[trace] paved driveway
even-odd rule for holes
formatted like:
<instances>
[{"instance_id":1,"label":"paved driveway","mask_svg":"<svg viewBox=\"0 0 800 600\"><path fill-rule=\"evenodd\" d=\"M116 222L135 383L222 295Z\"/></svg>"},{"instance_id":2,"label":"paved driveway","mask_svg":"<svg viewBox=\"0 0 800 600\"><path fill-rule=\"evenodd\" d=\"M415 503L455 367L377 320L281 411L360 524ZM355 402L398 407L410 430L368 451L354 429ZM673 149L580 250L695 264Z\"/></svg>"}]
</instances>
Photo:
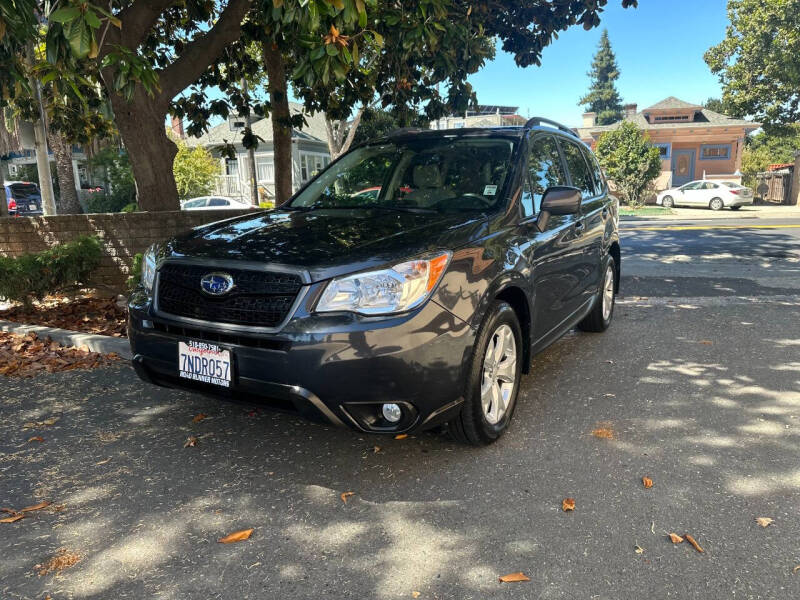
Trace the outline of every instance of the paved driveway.
<instances>
[{"instance_id":1,"label":"paved driveway","mask_svg":"<svg viewBox=\"0 0 800 600\"><path fill-rule=\"evenodd\" d=\"M18 508L48 499L55 504L13 524L0 524L0 598L19 598L412 598L433 599L550 598L556 599L733 598L790 599L800 597L800 523L797 516L800 505L800 295L787 284L776 294L753 288L743 295L724 294L684 269L687 280L675 293L647 294L647 279L618 306L615 322L606 335L571 334L540 355L525 382L513 428L495 445L482 449L460 447L438 432L398 440L361 435L194 395L141 385L127 366L3 381L0 390L0 505ZM627 269L628 277L647 277L644 264L653 246L642 233L628 232L627 245L640 273ZM38 575L36 570L63 547L82 559L59 575ZM248 541L227 545L216 543L222 535L245 528L256 529ZM689 532L706 551L701 555L687 543L673 545L666 536ZM524 571L531 582L501 585L498 575ZM54 425L23 429L24 424L58 416ZM575 498L576 511L564 514L560 504L565 497ZM754 522L757 516L775 519L766 529ZM195 447L182 447L189 435L199 438ZM652 477L654 487L645 490L641 477ZM345 505L339 494L354 492ZM37 434L44 442L25 442Z\"/></svg>"}]
</instances>

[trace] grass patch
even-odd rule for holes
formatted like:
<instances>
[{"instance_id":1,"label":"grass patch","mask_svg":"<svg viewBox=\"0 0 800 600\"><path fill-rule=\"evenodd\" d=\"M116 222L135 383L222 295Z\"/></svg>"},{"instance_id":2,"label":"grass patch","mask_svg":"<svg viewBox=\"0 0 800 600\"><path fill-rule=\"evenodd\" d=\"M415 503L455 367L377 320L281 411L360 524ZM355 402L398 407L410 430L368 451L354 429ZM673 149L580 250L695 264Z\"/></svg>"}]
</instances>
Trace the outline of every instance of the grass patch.
<instances>
[{"instance_id":1,"label":"grass patch","mask_svg":"<svg viewBox=\"0 0 800 600\"><path fill-rule=\"evenodd\" d=\"M645 206L635 209L625 206L621 206L619 213L622 216L646 216L669 215L675 214L673 209L660 206Z\"/></svg>"}]
</instances>

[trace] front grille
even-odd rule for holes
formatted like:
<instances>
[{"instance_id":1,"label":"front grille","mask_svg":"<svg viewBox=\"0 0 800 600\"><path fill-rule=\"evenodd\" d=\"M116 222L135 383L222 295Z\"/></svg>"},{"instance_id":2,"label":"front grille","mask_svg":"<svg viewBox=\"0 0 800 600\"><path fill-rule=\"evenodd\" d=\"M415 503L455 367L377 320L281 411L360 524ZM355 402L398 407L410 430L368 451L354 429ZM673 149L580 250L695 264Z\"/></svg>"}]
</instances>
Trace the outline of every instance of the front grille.
<instances>
[{"instance_id":1,"label":"front grille","mask_svg":"<svg viewBox=\"0 0 800 600\"><path fill-rule=\"evenodd\" d=\"M158 275L158 310L173 315L214 322L265 327L275 327L285 320L301 288L302 283L299 275L229 268L213 268L204 266L167 263L160 268ZM229 293L219 297L209 296L201 291L200 281L203 276L214 271L222 271L231 275L235 285Z\"/></svg>"}]
</instances>

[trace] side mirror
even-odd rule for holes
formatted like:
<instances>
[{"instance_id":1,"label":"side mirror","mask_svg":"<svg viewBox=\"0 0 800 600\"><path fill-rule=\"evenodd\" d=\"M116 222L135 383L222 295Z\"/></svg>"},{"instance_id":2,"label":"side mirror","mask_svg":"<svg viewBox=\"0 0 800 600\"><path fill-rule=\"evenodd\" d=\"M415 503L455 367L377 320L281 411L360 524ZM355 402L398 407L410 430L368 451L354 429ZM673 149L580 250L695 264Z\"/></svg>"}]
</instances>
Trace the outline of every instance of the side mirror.
<instances>
[{"instance_id":1,"label":"side mirror","mask_svg":"<svg viewBox=\"0 0 800 600\"><path fill-rule=\"evenodd\" d=\"M537 220L538 227L542 232L546 227L550 215L566 215L578 213L581 205L581 192L578 188L567 186L550 186L545 192L542 199L539 216Z\"/></svg>"}]
</instances>

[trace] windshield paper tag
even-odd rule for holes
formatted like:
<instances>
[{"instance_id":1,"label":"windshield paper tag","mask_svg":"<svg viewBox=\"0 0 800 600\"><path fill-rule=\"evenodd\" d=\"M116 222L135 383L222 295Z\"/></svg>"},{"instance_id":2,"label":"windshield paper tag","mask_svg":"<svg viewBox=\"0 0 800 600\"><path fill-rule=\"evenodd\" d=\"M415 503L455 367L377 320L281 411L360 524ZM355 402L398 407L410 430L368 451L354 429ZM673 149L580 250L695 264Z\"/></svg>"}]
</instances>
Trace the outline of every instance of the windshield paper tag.
<instances>
[{"instance_id":1,"label":"windshield paper tag","mask_svg":"<svg viewBox=\"0 0 800 600\"><path fill-rule=\"evenodd\" d=\"M497 187L497 185L486 185L484 189L483 194L485 196L492 196L496 195Z\"/></svg>"}]
</instances>

